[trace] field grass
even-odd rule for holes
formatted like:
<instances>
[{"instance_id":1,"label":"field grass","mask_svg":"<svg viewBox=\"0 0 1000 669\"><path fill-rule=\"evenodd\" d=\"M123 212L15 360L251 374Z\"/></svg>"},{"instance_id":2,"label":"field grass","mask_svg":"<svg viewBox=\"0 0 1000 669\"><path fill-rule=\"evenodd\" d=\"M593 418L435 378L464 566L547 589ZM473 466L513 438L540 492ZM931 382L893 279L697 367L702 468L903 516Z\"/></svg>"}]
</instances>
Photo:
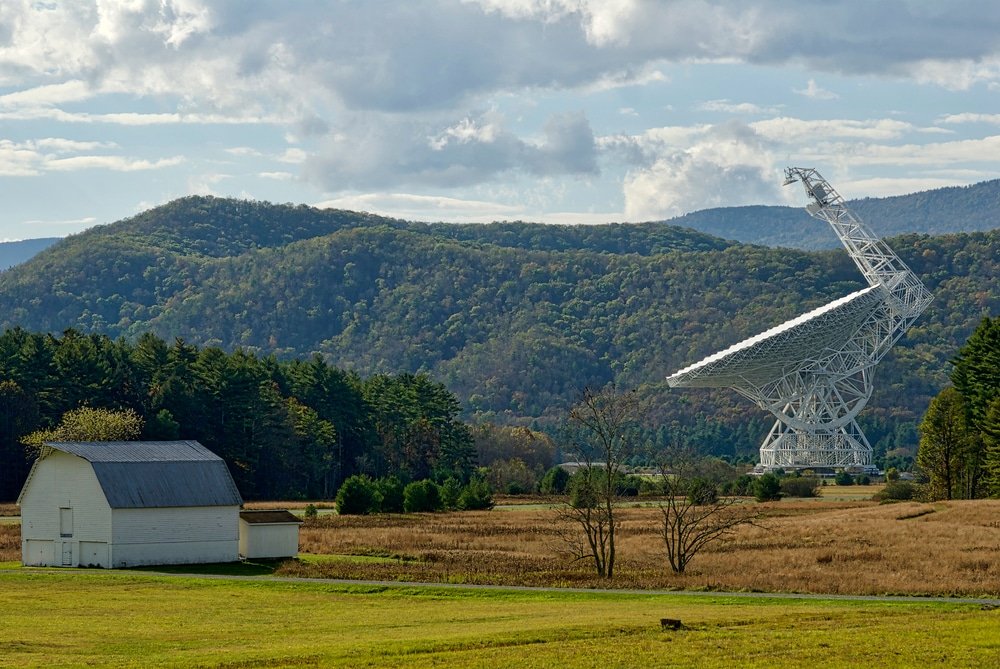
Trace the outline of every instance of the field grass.
<instances>
[{"instance_id":1,"label":"field grass","mask_svg":"<svg viewBox=\"0 0 1000 669\"><path fill-rule=\"evenodd\" d=\"M5 667L161 666L178 667L290 667L294 666L407 667L636 667L809 667L912 666L986 667L1000 665L1000 611L958 603L862 602L647 595L458 590L434 588L346 586L317 583L201 579L130 572L14 570L0 571L0 663ZM685 626L679 631L662 631L658 620L664 617L680 619Z\"/></svg>"},{"instance_id":2,"label":"field grass","mask_svg":"<svg viewBox=\"0 0 1000 669\"><path fill-rule=\"evenodd\" d=\"M508 511L378 515L368 517L325 515L307 522L300 531L300 560L281 563L275 571L278 575L373 580L483 584L763 592L804 592L824 594L920 594L1000 597L1000 500L987 500L879 505L870 501L789 500L757 506L764 514L759 527L744 527L731 539L710 547L696 557L684 575L670 573L658 527L659 509L642 506L623 508L616 577L611 584L595 578L587 561L573 562L566 554L561 527L552 509L510 502ZM20 560L19 526L0 524L0 561Z\"/></svg>"},{"instance_id":3,"label":"field grass","mask_svg":"<svg viewBox=\"0 0 1000 669\"><path fill-rule=\"evenodd\" d=\"M744 527L731 539L708 548L690 564L688 573L674 576L667 567L658 527L659 509L645 507L621 509L622 524L615 587L739 591L1000 596L1000 500L985 500L924 504L915 502L881 505L866 501L785 500L758 507L765 513L759 527ZM300 550L306 554L372 556L398 559L376 562L336 561L285 564L277 571L282 574L342 578L436 582L604 587L586 562L571 562L561 551L566 547L554 511L527 506L522 511L394 515L363 517L326 516L306 523L301 530Z\"/></svg>"}]
</instances>

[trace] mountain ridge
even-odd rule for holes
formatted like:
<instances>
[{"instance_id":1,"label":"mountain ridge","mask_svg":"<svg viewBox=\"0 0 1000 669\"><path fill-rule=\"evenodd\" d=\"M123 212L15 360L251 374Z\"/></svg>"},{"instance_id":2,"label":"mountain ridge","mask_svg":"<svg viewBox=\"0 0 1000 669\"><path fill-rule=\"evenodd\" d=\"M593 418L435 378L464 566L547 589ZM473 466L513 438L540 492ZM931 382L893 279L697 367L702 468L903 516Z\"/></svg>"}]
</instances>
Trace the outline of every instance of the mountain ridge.
<instances>
[{"instance_id":1,"label":"mountain ridge","mask_svg":"<svg viewBox=\"0 0 1000 669\"><path fill-rule=\"evenodd\" d=\"M663 378L713 352L862 287L861 275L843 250L810 252L733 243L662 223L571 227L510 223L496 227L414 223L362 214L198 197L66 239L27 262L0 274L0 325L38 331L78 330L134 338L149 330L163 338L287 358L318 353L337 366L367 375L378 372L428 372L463 399L468 418L542 426L555 424L582 388L612 382L643 389L656 403L656 420L683 433L695 432L721 452L754 450L768 422L759 410L728 392L669 392ZM1000 312L1000 230L939 236L908 234L888 241L935 293L935 302L879 368L875 396L861 423L883 453L913 440L913 429L928 400L946 383L948 362L984 314Z\"/></svg>"}]
</instances>

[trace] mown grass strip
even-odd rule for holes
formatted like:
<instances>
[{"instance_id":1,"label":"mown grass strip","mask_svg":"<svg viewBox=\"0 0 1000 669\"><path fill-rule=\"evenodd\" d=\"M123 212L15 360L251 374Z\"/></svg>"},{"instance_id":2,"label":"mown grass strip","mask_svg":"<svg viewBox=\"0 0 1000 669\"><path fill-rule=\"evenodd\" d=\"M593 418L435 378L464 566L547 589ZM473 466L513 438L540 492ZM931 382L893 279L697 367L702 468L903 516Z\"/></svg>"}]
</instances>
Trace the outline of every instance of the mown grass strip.
<instances>
[{"instance_id":1,"label":"mown grass strip","mask_svg":"<svg viewBox=\"0 0 1000 669\"><path fill-rule=\"evenodd\" d=\"M1000 611L985 611L976 606L949 602L919 603L757 599L603 593L534 592L195 578L126 572L12 570L0 572L0 656L3 666L171 666L277 667L284 666L626 667L645 666L759 667L923 666L932 662L961 667L1000 666ZM676 632L659 629L662 617L681 618L685 628Z\"/></svg>"}]
</instances>

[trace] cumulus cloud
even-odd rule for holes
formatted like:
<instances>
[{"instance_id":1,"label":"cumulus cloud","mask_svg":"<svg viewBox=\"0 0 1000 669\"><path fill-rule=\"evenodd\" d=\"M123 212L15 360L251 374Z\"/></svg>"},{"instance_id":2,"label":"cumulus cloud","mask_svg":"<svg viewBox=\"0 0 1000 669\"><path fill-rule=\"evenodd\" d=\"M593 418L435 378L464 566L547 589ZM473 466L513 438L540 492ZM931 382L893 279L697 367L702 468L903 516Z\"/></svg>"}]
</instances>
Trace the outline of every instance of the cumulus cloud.
<instances>
[{"instance_id":1,"label":"cumulus cloud","mask_svg":"<svg viewBox=\"0 0 1000 669\"><path fill-rule=\"evenodd\" d=\"M809 98L817 100L827 100L838 99L838 95L817 85L815 79L809 79L807 86L803 89L794 89L794 92Z\"/></svg>"},{"instance_id":2,"label":"cumulus cloud","mask_svg":"<svg viewBox=\"0 0 1000 669\"><path fill-rule=\"evenodd\" d=\"M153 160L132 158L119 155L65 155L104 149L113 149L118 147L112 142L82 141L59 138L44 138L20 142L0 139L0 176L35 176L48 172L65 172L81 170L100 169L123 172L145 171L176 166L185 161L181 155Z\"/></svg>"},{"instance_id":3,"label":"cumulus cloud","mask_svg":"<svg viewBox=\"0 0 1000 669\"><path fill-rule=\"evenodd\" d=\"M796 92L817 100L837 97L822 86L824 73L904 78L956 90L1000 82L1000 4L958 0L946 3L843 1L838 3L698 0L416 0L404 3L300 1L292 3L248 3L243 0L131 0L127 2L5 0L0 6L0 120L139 127L212 124L273 125L297 146L287 151L230 148L230 155L301 166L302 176L332 192L422 187L457 188L493 182L513 173L528 178L596 175L605 160L629 166L623 190L629 217L659 217L702 204L733 204L772 194L771 154L790 155L796 141L863 161L919 160L919 150L886 145L927 130L902 121L772 118L753 123L657 128L637 136L596 136L584 111L514 122L495 112L497 98L573 93L596 96L609 89L668 83L671 65L709 62L802 67L818 75ZM93 156L109 146L88 146L75 146L0 144L0 174L26 176L56 169L148 170L178 165L182 157ZM791 113L761 104L717 98L701 104L702 111L753 116ZM968 145L940 142L931 153L948 165L993 146L991 138ZM283 164L251 170L271 180L285 180ZM955 114L940 123L994 122L989 118Z\"/></svg>"},{"instance_id":4,"label":"cumulus cloud","mask_svg":"<svg viewBox=\"0 0 1000 669\"><path fill-rule=\"evenodd\" d=\"M432 124L411 119L356 117L349 128L333 137L305 162L306 176L332 189L382 188L396 184L432 185L438 187L456 187L479 183L509 171L518 170L537 175L592 174L597 172L596 142L589 122L581 113L555 115L546 122L542 136L536 140L521 139L505 127L503 119L493 113L470 116L437 128Z\"/></svg>"},{"instance_id":5,"label":"cumulus cloud","mask_svg":"<svg viewBox=\"0 0 1000 669\"><path fill-rule=\"evenodd\" d=\"M646 220L672 217L698 208L768 202L778 200L777 181L778 168L766 142L750 127L737 121L706 128L701 136L686 148L661 155L647 167L631 171L624 182L625 216L630 220Z\"/></svg>"}]
</instances>

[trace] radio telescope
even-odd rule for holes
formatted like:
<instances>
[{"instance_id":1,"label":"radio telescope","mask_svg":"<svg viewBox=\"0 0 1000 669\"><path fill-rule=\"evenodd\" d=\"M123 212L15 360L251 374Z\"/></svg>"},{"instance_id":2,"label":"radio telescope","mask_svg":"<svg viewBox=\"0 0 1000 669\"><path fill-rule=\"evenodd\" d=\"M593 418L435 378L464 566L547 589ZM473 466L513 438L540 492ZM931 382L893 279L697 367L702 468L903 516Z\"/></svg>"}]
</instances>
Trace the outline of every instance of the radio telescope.
<instances>
[{"instance_id":1,"label":"radio telescope","mask_svg":"<svg viewBox=\"0 0 1000 669\"><path fill-rule=\"evenodd\" d=\"M776 415L777 419L761 446L759 472L778 469L851 468L874 472L871 447L855 420L871 396L873 368L932 300L929 291L895 253L846 207L843 199L814 168L786 168L784 186L800 181L811 201L806 208L809 214L830 224L870 286L845 296L712 355L667 377L670 387L729 387Z\"/></svg>"}]
</instances>

